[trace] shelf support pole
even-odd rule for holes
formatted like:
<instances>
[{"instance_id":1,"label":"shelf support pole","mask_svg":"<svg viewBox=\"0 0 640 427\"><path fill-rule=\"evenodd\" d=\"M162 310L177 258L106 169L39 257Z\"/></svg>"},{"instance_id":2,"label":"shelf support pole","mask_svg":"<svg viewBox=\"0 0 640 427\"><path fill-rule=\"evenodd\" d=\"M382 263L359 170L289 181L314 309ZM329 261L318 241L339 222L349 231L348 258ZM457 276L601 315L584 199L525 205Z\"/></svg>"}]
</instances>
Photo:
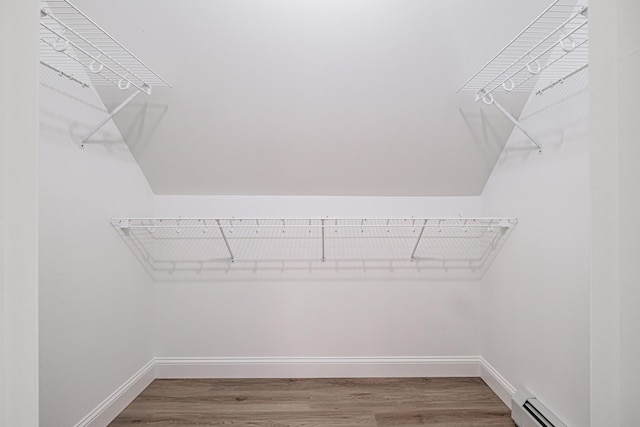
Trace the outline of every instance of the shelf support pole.
<instances>
[{"instance_id":1,"label":"shelf support pole","mask_svg":"<svg viewBox=\"0 0 640 427\"><path fill-rule=\"evenodd\" d=\"M226 236L222 227L219 219L216 219L216 222L227 249L230 255L231 261L232 262L234 262L234 256Z\"/></svg>"},{"instance_id":2,"label":"shelf support pole","mask_svg":"<svg viewBox=\"0 0 640 427\"><path fill-rule=\"evenodd\" d=\"M411 255L411 261L414 261L415 259L415 254L422 237L428 220L426 219L425 219L420 232L417 240L414 247L413 251Z\"/></svg>"},{"instance_id":3,"label":"shelf support pole","mask_svg":"<svg viewBox=\"0 0 640 427\"><path fill-rule=\"evenodd\" d=\"M97 125L85 136L81 138L80 145L82 147L84 147L85 142L92 136L110 120L121 110L133 100L137 96L142 92L139 88L133 93L118 106L103 120Z\"/></svg>"},{"instance_id":4,"label":"shelf support pole","mask_svg":"<svg viewBox=\"0 0 640 427\"><path fill-rule=\"evenodd\" d=\"M321 257L322 262L325 262L325 220L323 219L321 219L321 227L322 247L322 259Z\"/></svg>"},{"instance_id":5,"label":"shelf support pole","mask_svg":"<svg viewBox=\"0 0 640 427\"><path fill-rule=\"evenodd\" d=\"M492 95L483 95L482 99L484 103L490 105L492 104L498 108L527 138L534 144L537 146L539 152L541 153L543 150L542 146L533 138L519 122L516 118L511 115L500 103L498 103Z\"/></svg>"}]
</instances>

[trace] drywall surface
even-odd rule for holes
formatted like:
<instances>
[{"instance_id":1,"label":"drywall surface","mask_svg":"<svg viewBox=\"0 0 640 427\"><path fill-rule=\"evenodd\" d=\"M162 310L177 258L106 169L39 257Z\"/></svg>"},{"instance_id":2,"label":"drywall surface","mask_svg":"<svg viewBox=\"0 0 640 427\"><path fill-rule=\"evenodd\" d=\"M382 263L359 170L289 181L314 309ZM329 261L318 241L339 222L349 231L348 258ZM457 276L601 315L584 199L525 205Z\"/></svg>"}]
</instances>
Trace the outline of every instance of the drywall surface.
<instances>
[{"instance_id":1,"label":"drywall surface","mask_svg":"<svg viewBox=\"0 0 640 427\"><path fill-rule=\"evenodd\" d=\"M152 193L145 179L114 125L110 123L83 148L79 147L79 138L106 116L105 109L96 93L42 68L41 72L40 149L40 346L41 427L72 426L79 422L128 379L153 358L152 337L152 311L153 283L111 226L108 219L124 212L133 215L149 215L152 210Z\"/></svg>"},{"instance_id":2,"label":"drywall surface","mask_svg":"<svg viewBox=\"0 0 640 427\"><path fill-rule=\"evenodd\" d=\"M591 422L593 426L623 426L620 421L621 398L620 343L620 306L621 289L620 264L621 260L620 243L621 238L619 165L620 161L619 101L620 93L618 73L618 39L619 1L593 0L590 6L590 20L589 29L591 62L589 70L590 88L590 118L589 122L590 152L591 205L592 219L591 229L593 242L592 254L591 361Z\"/></svg>"},{"instance_id":3,"label":"drywall surface","mask_svg":"<svg viewBox=\"0 0 640 427\"><path fill-rule=\"evenodd\" d=\"M37 85L38 55L38 2L30 0L17 2L0 2L0 34L3 40L20 41L3 43L2 50L3 59L0 66L0 425L34 427L38 425L38 185L38 89Z\"/></svg>"},{"instance_id":4,"label":"drywall surface","mask_svg":"<svg viewBox=\"0 0 640 427\"><path fill-rule=\"evenodd\" d=\"M640 179L638 135L640 135L637 101L640 96L640 29L637 24L640 17L640 3L636 1L623 0L619 2L619 77L620 97L619 102L620 172L620 276L621 280L620 299L620 329L621 355L620 359L621 399L621 425L631 425L637 422L637 404L640 394L637 386L640 381L640 370L637 365L640 358L640 338L638 332L640 321L640 288L637 281L640 276L640 243L638 239L640 235L640 225L638 221L640 214Z\"/></svg>"},{"instance_id":5,"label":"drywall surface","mask_svg":"<svg viewBox=\"0 0 640 427\"><path fill-rule=\"evenodd\" d=\"M564 83L540 96L532 95L521 116L523 125L545 147L542 154L517 130L511 136L482 194L483 214L488 215L504 212L519 218L519 223L483 279L483 323L482 356L515 387L526 387L569 425L589 426L589 316L590 294L590 225L588 158L588 105L587 72L581 72Z\"/></svg>"},{"instance_id":6,"label":"drywall surface","mask_svg":"<svg viewBox=\"0 0 640 427\"><path fill-rule=\"evenodd\" d=\"M440 277L435 279L401 269L369 269L365 267L344 273L341 262L331 262L328 257L329 270L319 270L317 265L298 271L290 271L286 261L280 270L265 271L260 267L245 274L236 274L236 264L230 264L227 276L209 280L174 281L167 279L156 284L156 354L160 357L327 357L477 356L480 348L478 323L480 290L479 280ZM479 215L479 198L246 197L155 196L156 215L171 217L301 218L308 217L370 218L444 216L450 217Z\"/></svg>"},{"instance_id":7,"label":"drywall surface","mask_svg":"<svg viewBox=\"0 0 640 427\"><path fill-rule=\"evenodd\" d=\"M640 4L634 0L592 1L590 30L592 65L590 73L590 87L592 103L590 122L591 148L590 175L592 183L593 239L592 328L592 425L624 426L637 424L637 402L640 396L637 386L640 377L637 362L640 358L640 340L638 336L640 292L638 287L640 246L637 237L640 231L637 219L640 214L640 172L638 168L639 148L637 143L640 126L637 115L637 101L640 91L638 76L640 69L640 35L637 22L640 17Z\"/></svg>"},{"instance_id":8,"label":"drywall surface","mask_svg":"<svg viewBox=\"0 0 640 427\"><path fill-rule=\"evenodd\" d=\"M511 0L457 1L373 0L281 0L257 2L237 0L189 0L176 9L172 2L114 0L110 1L78 0L77 5L129 48L141 54L175 89L154 88L153 105L134 105L115 120L157 194L244 195L340 195L399 196L479 195L512 126L497 110L480 113L480 106L467 94L453 91L549 4L549 0L528 0L513 9ZM519 111L527 98L514 94L511 105ZM498 16L509 17L487 30L488 24ZM167 32L168 23L181 31Z\"/></svg>"},{"instance_id":9,"label":"drywall surface","mask_svg":"<svg viewBox=\"0 0 640 427\"><path fill-rule=\"evenodd\" d=\"M247 218L260 217L270 218L341 217L349 218L426 217L451 217L480 215L481 197L328 197L276 196L157 196L154 198L155 212L159 216Z\"/></svg>"}]
</instances>

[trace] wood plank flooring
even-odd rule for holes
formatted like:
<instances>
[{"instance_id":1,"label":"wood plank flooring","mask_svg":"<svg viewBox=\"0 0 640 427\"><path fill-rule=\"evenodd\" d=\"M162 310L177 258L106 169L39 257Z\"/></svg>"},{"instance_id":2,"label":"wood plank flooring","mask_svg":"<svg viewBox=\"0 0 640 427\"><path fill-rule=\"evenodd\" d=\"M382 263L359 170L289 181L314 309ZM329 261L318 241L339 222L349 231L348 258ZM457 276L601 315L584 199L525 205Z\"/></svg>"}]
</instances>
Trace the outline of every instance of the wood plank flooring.
<instances>
[{"instance_id":1,"label":"wood plank flooring","mask_svg":"<svg viewBox=\"0 0 640 427\"><path fill-rule=\"evenodd\" d=\"M153 426L157 427L202 426L302 427L331 426L377 427L400 426L476 427L485 426L500 427L513 426L508 409L480 378L345 378L339 379L157 379L111 423L111 427Z\"/></svg>"}]
</instances>

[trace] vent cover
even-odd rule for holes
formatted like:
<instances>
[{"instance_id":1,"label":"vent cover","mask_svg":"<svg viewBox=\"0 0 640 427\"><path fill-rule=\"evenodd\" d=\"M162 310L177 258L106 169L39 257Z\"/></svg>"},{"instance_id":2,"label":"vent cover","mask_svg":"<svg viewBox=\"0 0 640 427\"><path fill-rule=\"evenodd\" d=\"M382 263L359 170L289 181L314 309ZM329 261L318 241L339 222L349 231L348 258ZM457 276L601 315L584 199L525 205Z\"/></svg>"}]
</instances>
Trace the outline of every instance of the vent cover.
<instances>
[{"instance_id":1,"label":"vent cover","mask_svg":"<svg viewBox=\"0 0 640 427\"><path fill-rule=\"evenodd\" d=\"M535 398L535 396L525 389L519 389L512 397L512 418L518 427L568 427L559 419L547 408Z\"/></svg>"}]
</instances>

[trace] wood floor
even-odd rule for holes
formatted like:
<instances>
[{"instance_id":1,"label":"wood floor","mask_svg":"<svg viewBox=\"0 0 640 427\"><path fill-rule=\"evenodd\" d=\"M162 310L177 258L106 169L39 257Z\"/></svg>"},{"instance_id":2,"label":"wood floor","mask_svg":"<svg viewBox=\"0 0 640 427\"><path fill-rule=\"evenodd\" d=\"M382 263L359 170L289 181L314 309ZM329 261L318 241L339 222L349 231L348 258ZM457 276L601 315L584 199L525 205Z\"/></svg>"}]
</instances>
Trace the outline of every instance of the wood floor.
<instances>
[{"instance_id":1,"label":"wood floor","mask_svg":"<svg viewBox=\"0 0 640 427\"><path fill-rule=\"evenodd\" d=\"M139 426L225 426L280 427L351 426L357 427L414 426L466 427L495 426L513 426L509 410L480 378L371 378L364 379L157 379L111 423L110 427Z\"/></svg>"}]
</instances>

